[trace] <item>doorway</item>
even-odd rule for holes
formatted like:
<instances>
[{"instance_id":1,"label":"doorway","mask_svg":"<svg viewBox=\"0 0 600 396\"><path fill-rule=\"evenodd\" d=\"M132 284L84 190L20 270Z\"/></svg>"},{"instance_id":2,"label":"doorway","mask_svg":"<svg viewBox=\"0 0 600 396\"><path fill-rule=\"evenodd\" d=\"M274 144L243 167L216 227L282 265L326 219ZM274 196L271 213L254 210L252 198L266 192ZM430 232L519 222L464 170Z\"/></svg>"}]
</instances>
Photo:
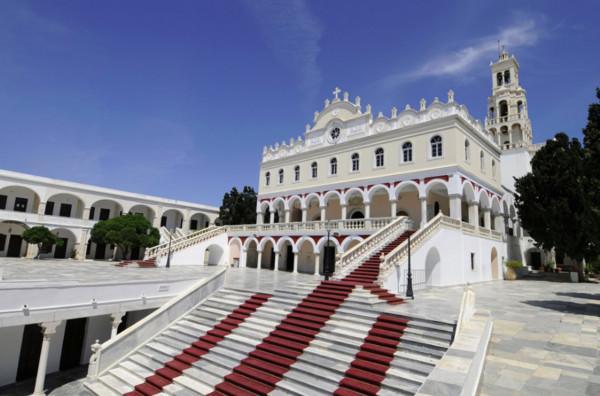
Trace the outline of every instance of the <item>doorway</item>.
<instances>
[{"instance_id":1,"label":"doorway","mask_svg":"<svg viewBox=\"0 0 600 396\"><path fill-rule=\"evenodd\" d=\"M96 247L94 258L96 260L104 260L105 258L106 244L97 244Z\"/></svg>"},{"instance_id":2,"label":"doorway","mask_svg":"<svg viewBox=\"0 0 600 396\"><path fill-rule=\"evenodd\" d=\"M80 365L87 320L87 318L77 318L73 319L67 320L65 330L60 360L60 370L66 370Z\"/></svg>"},{"instance_id":3,"label":"doorway","mask_svg":"<svg viewBox=\"0 0 600 396\"><path fill-rule=\"evenodd\" d=\"M36 377L43 337L41 327L36 324L29 324L24 327L17 372L16 381L18 382L27 379Z\"/></svg>"},{"instance_id":4,"label":"doorway","mask_svg":"<svg viewBox=\"0 0 600 396\"><path fill-rule=\"evenodd\" d=\"M285 267L285 271L290 272L294 271L293 270L294 255L292 246L288 244L287 249L286 260Z\"/></svg>"},{"instance_id":5,"label":"doorway","mask_svg":"<svg viewBox=\"0 0 600 396\"><path fill-rule=\"evenodd\" d=\"M534 252L530 252L531 264L532 269L535 270L539 270L541 266L541 253L538 251L532 251Z\"/></svg>"},{"instance_id":6,"label":"doorway","mask_svg":"<svg viewBox=\"0 0 600 396\"><path fill-rule=\"evenodd\" d=\"M58 238L62 241L62 245L58 245L58 243L55 247L54 256L55 259L64 259L68 257L66 256L67 252L68 238Z\"/></svg>"},{"instance_id":7,"label":"doorway","mask_svg":"<svg viewBox=\"0 0 600 396\"><path fill-rule=\"evenodd\" d=\"M21 255L22 243L22 237L19 235L10 235L10 236L7 253L7 257L20 257Z\"/></svg>"}]
</instances>

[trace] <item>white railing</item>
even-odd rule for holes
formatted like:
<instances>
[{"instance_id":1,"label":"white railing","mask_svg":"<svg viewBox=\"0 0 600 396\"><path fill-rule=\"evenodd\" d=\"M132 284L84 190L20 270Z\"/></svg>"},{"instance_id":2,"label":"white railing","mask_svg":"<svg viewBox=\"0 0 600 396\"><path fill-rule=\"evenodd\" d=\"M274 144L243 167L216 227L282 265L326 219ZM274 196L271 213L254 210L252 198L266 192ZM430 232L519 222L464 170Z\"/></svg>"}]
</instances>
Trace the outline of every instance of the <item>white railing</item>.
<instances>
[{"instance_id":1,"label":"white railing","mask_svg":"<svg viewBox=\"0 0 600 396\"><path fill-rule=\"evenodd\" d=\"M93 381L104 373L126 356L130 354L168 327L174 322L185 315L222 286L224 282L226 267L218 270L209 277L203 279L146 317L115 337L100 345L96 343L92 347L94 352L90 360L88 371L88 381Z\"/></svg>"},{"instance_id":2,"label":"white railing","mask_svg":"<svg viewBox=\"0 0 600 396\"><path fill-rule=\"evenodd\" d=\"M411 235L410 239L411 245L411 253L417 249L441 226L452 228L459 230L466 234L488 238L502 241L502 233L492 230L475 226L444 215L441 212L428 222L421 228ZM386 256L381 266L378 281L382 282L388 277L390 272L394 270L395 266L401 265L408 257L408 239L399 245Z\"/></svg>"},{"instance_id":3,"label":"white railing","mask_svg":"<svg viewBox=\"0 0 600 396\"><path fill-rule=\"evenodd\" d=\"M97 221L72 217L65 217L48 215L28 212L23 212L7 210L0 210L0 220L5 221L12 221L24 223L31 225L42 225L50 227L65 227L92 228Z\"/></svg>"},{"instance_id":4,"label":"white railing","mask_svg":"<svg viewBox=\"0 0 600 396\"><path fill-rule=\"evenodd\" d=\"M176 239L171 240L170 245L171 252L174 252L198 243L220 234L226 232L226 227L218 227L212 226L183 236ZM146 252L146 259L156 257L163 256L167 254L169 250L169 241L166 242L148 249Z\"/></svg>"},{"instance_id":5,"label":"white railing","mask_svg":"<svg viewBox=\"0 0 600 396\"><path fill-rule=\"evenodd\" d=\"M319 221L260 224L231 225L227 227L228 233L234 235L240 233L280 232L325 232L329 230L333 232L344 231L371 231L378 230L388 225L398 218L385 217L383 218L357 219L342 219Z\"/></svg>"},{"instance_id":6,"label":"white railing","mask_svg":"<svg viewBox=\"0 0 600 396\"><path fill-rule=\"evenodd\" d=\"M380 229L369 237L344 253L336 263L335 273L337 278L341 278L378 250L382 248L408 230L414 227L412 220L409 217L403 216L397 218L386 226Z\"/></svg>"}]
</instances>

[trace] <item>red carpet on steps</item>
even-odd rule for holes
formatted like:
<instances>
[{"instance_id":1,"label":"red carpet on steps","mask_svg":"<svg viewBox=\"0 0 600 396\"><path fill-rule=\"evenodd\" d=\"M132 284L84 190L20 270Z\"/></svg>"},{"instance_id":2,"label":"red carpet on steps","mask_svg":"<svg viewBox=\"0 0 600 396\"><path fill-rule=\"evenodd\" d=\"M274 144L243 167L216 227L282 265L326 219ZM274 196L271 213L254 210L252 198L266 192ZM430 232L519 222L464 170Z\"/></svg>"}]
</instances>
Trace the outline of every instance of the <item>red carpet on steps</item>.
<instances>
[{"instance_id":1,"label":"red carpet on steps","mask_svg":"<svg viewBox=\"0 0 600 396\"><path fill-rule=\"evenodd\" d=\"M293 309L271 333L266 337L262 341L231 373L224 377L224 381L217 385L210 396L224 395L235 396L245 396L266 395L274 389L276 384L290 368L308 346L328 320L348 297L356 285L349 282L337 281L323 281Z\"/></svg>"},{"instance_id":2,"label":"red carpet on steps","mask_svg":"<svg viewBox=\"0 0 600 396\"><path fill-rule=\"evenodd\" d=\"M339 386L334 395L339 396L376 395L394 357L396 350L407 324L408 320L393 315L381 314L373 325L351 364L349 369L345 373L345 377L340 381Z\"/></svg>"},{"instance_id":3,"label":"red carpet on steps","mask_svg":"<svg viewBox=\"0 0 600 396\"><path fill-rule=\"evenodd\" d=\"M173 359L165 363L165 366L155 371L155 374L146 378L144 383L135 386L134 390L125 394L127 396L147 396L154 395L161 392L164 387L172 383L173 379L181 375L183 371L188 368L222 340L243 322L247 318L267 301L272 295L259 293L252 296L210 330Z\"/></svg>"}]
</instances>

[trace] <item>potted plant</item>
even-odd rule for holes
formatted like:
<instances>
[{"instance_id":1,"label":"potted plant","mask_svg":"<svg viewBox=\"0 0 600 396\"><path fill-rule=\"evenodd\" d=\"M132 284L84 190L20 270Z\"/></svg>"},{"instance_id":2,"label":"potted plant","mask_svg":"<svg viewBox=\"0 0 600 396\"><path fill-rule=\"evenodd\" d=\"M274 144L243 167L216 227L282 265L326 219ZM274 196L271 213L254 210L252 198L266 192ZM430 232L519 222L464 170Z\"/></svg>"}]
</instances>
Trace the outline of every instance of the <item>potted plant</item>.
<instances>
[{"instance_id":1,"label":"potted plant","mask_svg":"<svg viewBox=\"0 0 600 396\"><path fill-rule=\"evenodd\" d=\"M523 267L521 262L517 260L509 260L507 261L506 262L506 266L505 279L508 280L513 280L517 279L517 270Z\"/></svg>"}]
</instances>

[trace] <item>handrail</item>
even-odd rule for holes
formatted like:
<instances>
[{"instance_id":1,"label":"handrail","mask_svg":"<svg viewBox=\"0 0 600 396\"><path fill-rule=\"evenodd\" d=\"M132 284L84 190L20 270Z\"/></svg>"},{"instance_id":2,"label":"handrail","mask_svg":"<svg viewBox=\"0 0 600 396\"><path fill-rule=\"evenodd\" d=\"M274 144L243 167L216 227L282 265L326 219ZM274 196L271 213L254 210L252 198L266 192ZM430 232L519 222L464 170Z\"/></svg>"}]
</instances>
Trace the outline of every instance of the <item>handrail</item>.
<instances>
[{"instance_id":1,"label":"handrail","mask_svg":"<svg viewBox=\"0 0 600 396\"><path fill-rule=\"evenodd\" d=\"M226 227L218 227L212 226L195 232L176 239L171 240L170 244L171 246L171 251L176 251L220 234L226 231ZM168 253L169 247L169 242L166 242L148 249L146 253L146 259L154 257L164 256Z\"/></svg>"},{"instance_id":2,"label":"handrail","mask_svg":"<svg viewBox=\"0 0 600 396\"><path fill-rule=\"evenodd\" d=\"M365 259L367 255L371 255L377 248L390 242L404 232L413 227L413 222L408 216L403 216L397 218L386 226L382 228L343 254L337 262L335 272L337 278L342 277L353 267Z\"/></svg>"},{"instance_id":3,"label":"handrail","mask_svg":"<svg viewBox=\"0 0 600 396\"><path fill-rule=\"evenodd\" d=\"M301 222L275 223L267 224L254 224L232 225L227 226L228 233L232 234L248 232L302 232L307 231L311 232L328 231L362 231L377 230L388 225L393 222L397 218L389 217L383 217L381 218L355 219L344 219L324 220Z\"/></svg>"},{"instance_id":4,"label":"handrail","mask_svg":"<svg viewBox=\"0 0 600 396\"><path fill-rule=\"evenodd\" d=\"M201 280L188 289L165 304L161 307L113 338L100 345L97 343L92 346L93 354L90 359L88 370L88 380L93 381L111 368L127 355L134 353L136 349L142 346L177 320L185 315L222 286L227 268L221 268L210 276Z\"/></svg>"}]
</instances>

